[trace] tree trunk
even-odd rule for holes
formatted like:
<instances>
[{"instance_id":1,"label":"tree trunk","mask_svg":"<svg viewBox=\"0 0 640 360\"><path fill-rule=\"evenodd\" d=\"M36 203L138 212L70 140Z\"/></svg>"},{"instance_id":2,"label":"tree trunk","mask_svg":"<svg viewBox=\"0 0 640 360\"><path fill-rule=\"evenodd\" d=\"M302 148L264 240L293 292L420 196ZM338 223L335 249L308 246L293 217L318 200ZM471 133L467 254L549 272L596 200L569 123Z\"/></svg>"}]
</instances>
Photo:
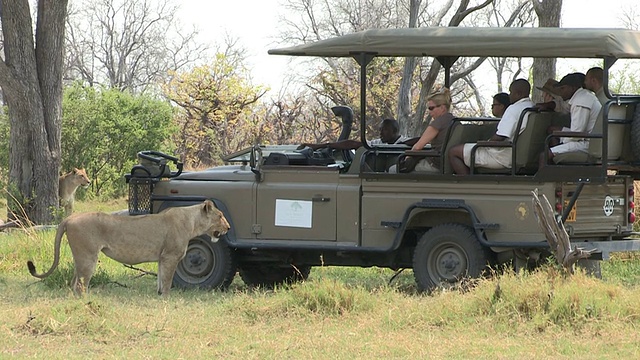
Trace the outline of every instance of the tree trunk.
<instances>
[{"instance_id":1,"label":"tree trunk","mask_svg":"<svg viewBox=\"0 0 640 360\"><path fill-rule=\"evenodd\" d=\"M410 118L406 128L408 131L406 136L419 136L422 131L428 124L430 120L426 118L428 97L433 90L441 65L438 61L434 59L431 64L430 69L425 78L421 80L420 93L414 117ZM494 0L486 0L476 6L468 8L470 0L461 0L459 6L449 22L448 26L453 27L458 26L468 15L485 7L491 4ZM422 123L424 118L426 120L424 124Z\"/></svg>"},{"instance_id":2,"label":"tree trunk","mask_svg":"<svg viewBox=\"0 0 640 360\"><path fill-rule=\"evenodd\" d=\"M397 120L399 121L401 134L414 134L416 129L409 129L409 123L411 108L411 91L413 79L413 75L416 65L416 57L407 57L405 61L402 78L400 86L398 99ZM410 0L410 10L409 27L414 29L417 25L417 18L421 0Z\"/></svg>"},{"instance_id":3,"label":"tree trunk","mask_svg":"<svg viewBox=\"0 0 640 360\"><path fill-rule=\"evenodd\" d=\"M64 27L67 8L67 0L39 0L34 44L32 22L28 0L16 0L12 1L0 0L0 14L4 39L5 62L0 63L0 85L3 89L8 109L10 125L9 184L9 212L11 217L39 223L50 223L53 219L52 208L58 208L58 177L60 162L60 145L62 82L62 69L64 45Z\"/></svg>"},{"instance_id":4,"label":"tree trunk","mask_svg":"<svg viewBox=\"0 0 640 360\"><path fill-rule=\"evenodd\" d=\"M548 78L556 78L556 58L534 58L533 65L533 83L534 81L533 98L534 102L543 102L543 92L536 87L542 87ZM538 17L539 27L559 27L560 23L562 4L562 0L532 0L535 11Z\"/></svg>"}]
</instances>

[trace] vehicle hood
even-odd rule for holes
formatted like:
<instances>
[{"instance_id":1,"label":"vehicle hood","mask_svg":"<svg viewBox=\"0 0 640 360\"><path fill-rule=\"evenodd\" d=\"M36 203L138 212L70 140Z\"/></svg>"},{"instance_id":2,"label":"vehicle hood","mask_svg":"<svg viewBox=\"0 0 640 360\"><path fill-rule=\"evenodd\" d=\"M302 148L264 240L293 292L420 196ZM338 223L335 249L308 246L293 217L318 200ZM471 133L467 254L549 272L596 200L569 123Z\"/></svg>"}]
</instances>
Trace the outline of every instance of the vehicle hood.
<instances>
[{"instance_id":1,"label":"vehicle hood","mask_svg":"<svg viewBox=\"0 0 640 360\"><path fill-rule=\"evenodd\" d=\"M179 176L174 179L179 180L186 180L203 181L207 180L220 181L251 181L255 180L255 174L250 169L249 165L225 165L204 170L189 172L184 172Z\"/></svg>"}]
</instances>

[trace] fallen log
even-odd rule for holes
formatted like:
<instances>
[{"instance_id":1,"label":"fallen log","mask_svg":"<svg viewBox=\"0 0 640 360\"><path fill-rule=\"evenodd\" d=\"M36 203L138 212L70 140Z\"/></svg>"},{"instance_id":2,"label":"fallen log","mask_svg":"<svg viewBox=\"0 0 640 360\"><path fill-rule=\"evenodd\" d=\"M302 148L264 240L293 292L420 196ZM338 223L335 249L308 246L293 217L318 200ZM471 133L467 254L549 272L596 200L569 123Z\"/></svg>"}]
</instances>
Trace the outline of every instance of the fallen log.
<instances>
[{"instance_id":1,"label":"fallen log","mask_svg":"<svg viewBox=\"0 0 640 360\"><path fill-rule=\"evenodd\" d=\"M577 247L572 250L569 236L560 217L555 217L553 209L545 195L539 196L537 188L532 192L533 196L532 201L535 215L539 225L543 231L550 246L550 250L554 255L558 263L569 273L573 273L573 266L578 260L589 258L591 254L598 249L586 250Z\"/></svg>"}]
</instances>

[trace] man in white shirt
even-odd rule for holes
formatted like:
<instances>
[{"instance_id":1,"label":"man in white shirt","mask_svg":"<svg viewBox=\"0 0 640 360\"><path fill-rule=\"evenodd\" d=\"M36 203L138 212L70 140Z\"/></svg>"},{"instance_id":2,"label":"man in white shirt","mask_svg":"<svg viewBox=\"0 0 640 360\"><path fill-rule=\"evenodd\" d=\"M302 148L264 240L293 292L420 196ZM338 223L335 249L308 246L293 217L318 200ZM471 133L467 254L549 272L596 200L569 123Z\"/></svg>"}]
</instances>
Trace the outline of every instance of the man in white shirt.
<instances>
[{"instance_id":1,"label":"man in white shirt","mask_svg":"<svg viewBox=\"0 0 640 360\"><path fill-rule=\"evenodd\" d=\"M512 141L515 135L517 124L523 110L536 106L529 97L531 89L530 83L524 79L517 79L510 84L509 91L509 96L512 103L506 110L498 124L496 132L489 141ZM475 166L494 169L510 168L512 161L512 149L509 147L480 147L476 149L475 158ZM470 171L470 158L472 148L477 144L473 143L467 143L454 146L450 150L448 155L454 173L461 175L467 175ZM525 129L528 118L527 112L521 126L520 133Z\"/></svg>"},{"instance_id":2,"label":"man in white shirt","mask_svg":"<svg viewBox=\"0 0 640 360\"><path fill-rule=\"evenodd\" d=\"M572 73L563 77L560 82L556 85L556 90L570 105L571 123L569 128L565 127L561 128L550 128L549 133L558 130L566 132L577 132L590 133L593 129L599 113L602 107L601 103L593 92L582 87L585 81L585 75L581 73ZM572 152L588 152L589 142L588 138L568 137L562 137L550 143L551 147L548 156L550 160L557 154Z\"/></svg>"}]
</instances>

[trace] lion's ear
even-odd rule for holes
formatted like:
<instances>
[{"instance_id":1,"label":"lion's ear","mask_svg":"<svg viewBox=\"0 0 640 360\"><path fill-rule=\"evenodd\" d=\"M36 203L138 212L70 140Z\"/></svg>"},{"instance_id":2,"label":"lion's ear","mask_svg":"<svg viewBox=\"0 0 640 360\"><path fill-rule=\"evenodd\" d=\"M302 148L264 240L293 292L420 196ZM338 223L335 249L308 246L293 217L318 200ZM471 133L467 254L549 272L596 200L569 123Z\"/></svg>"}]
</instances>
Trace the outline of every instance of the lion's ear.
<instances>
[{"instance_id":1,"label":"lion's ear","mask_svg":"<svg viewBox=\"0 0 640 360\"><path fill-rule=\"evenodd\" d=\"M208 213L212 212L215 206L214 206L213 202L209 200L205 200L203 206L203 210Z\"/></svg>"}]
</instances>

